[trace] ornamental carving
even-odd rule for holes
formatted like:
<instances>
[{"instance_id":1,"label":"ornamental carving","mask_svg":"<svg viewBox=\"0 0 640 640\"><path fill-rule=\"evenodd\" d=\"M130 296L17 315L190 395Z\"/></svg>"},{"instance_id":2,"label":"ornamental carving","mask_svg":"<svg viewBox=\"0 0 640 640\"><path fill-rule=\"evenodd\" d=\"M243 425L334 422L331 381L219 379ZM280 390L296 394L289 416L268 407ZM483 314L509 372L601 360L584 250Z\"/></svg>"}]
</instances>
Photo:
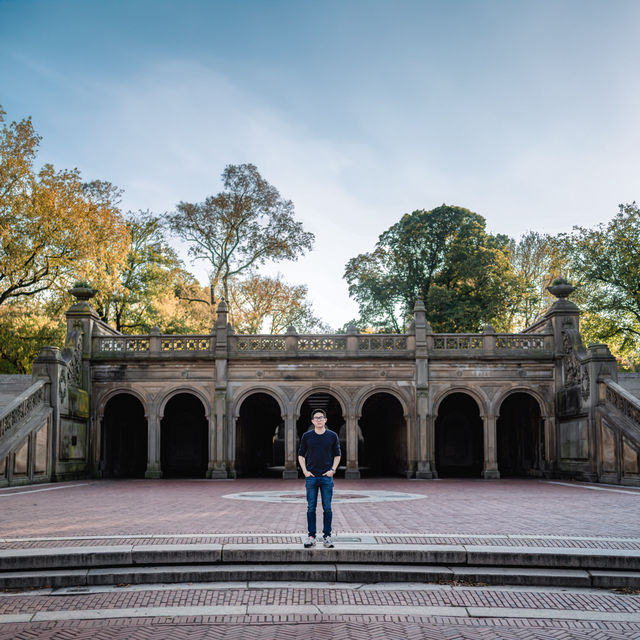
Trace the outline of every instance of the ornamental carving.
<instances>
[{"instance_id":1,"label":"ornamental carving","mask_svg":"<svg viewBox=\"0 0 640 640\"><path fill-rule=\"evenodd\" d=\"M44 383L36 389L19 404L0 419L0 438L15 428L20 423L26 419L38 408L45 402L45 390Z\"/></svg>"},{"instance_id":2,"label":"ornamental carving","mask_svg":"<svg viewBox=\"0 0 640 640\"><path fill-rule=\"evenodd\" d=\"M568 331L563 331L562 335L564 356L563 354L564 384L565 387L579 386L581 390L582 399L587 400L590 394L590 377L586 366L582 365L573 345Z\"/></svg>"}]
</instances>

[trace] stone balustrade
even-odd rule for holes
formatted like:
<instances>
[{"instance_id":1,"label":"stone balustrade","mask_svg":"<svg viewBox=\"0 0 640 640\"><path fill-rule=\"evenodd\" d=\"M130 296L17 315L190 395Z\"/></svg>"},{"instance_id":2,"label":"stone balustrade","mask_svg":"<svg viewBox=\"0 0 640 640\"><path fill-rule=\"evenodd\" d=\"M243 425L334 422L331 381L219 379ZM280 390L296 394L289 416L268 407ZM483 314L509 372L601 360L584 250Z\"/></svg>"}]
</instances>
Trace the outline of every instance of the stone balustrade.
<instances>
[{"instance_id":1,"label":"stone balustrade","mask_svg":"<svg viewBox=\"0 0 640 640\"><path fill-rule=\"evenodd\" d=\"M28 419L32 413L45 404L47 399L46 388L46 381L40 380L33 384L22 394L0 412L0 440L11 432L16 427Z\"/></svg>"},{"instance_id":2,"label":"stone balustrade","mask_svg":"<svg viewBox=\"0 0 640 640\"><path fill-rule=\"evenodd\" d=\"M416 338L414 334L331 334L299 335L294 333L278 335L250 335L229 333L227 350L229 358L262 355L281 356L304 355L363 356L392 355L411 357L415 354ZM216 335L168 335L150 334L134 336L94 336L92 357L104 360L135 357L164 356L175 356L212 357L215 351ZM552 336L548 334L427 334L426 341L427 352L437 356L453 357L474 354L498 353L502 355L516 353L530 357L549 357L552 352Z\"/></svg>"}]
</instances>

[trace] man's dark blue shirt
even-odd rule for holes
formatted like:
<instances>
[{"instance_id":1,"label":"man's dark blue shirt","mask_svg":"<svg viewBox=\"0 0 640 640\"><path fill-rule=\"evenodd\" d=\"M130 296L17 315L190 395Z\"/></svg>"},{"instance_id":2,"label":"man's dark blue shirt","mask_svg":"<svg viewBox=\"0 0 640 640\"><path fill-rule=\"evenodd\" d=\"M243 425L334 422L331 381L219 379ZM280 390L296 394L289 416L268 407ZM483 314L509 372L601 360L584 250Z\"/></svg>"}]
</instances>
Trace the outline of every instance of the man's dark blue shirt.
<instances>
[{"instance_id":1,"label":"man's dark blue shirt","mask_svg":"<svg viewBox=\"0 0 640 640\"><path fill-rule=\"evenodd\" d=\"M298 455L305 458L307 470L315 476L320 476L332 468L333 460L335 456L341 456L341 451L338 437L336 433L328 429L322 434L317 434L314 428L303 434L300 441Z\"/></svg>"}]
</instances>

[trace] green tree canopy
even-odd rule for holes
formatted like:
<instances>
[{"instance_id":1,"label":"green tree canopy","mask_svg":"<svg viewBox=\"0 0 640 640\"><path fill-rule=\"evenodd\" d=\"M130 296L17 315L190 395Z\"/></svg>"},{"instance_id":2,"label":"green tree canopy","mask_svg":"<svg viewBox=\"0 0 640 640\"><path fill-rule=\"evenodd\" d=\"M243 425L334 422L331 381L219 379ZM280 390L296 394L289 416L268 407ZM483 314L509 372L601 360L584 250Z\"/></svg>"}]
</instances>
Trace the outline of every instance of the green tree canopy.
<instances>
[{"instance_id":1,"label":"green tree canopy","mask_svg":"<svg viewBox=\"0 0 640 640\"><path fill-rule=\"evenodd\" d=\"M16 299L29 297L69 286L74 279L81 277L103 282L117 271L126 257L127 233L118 208L119 191L106 181L83 182L78 170L58 170L46 163L39 171L33 167L40 139L35 131L30 118L4 125L4 111L0 111L0 243L0 305Z\"/></svg>"},{"instance_id":2,"label":"green tree canopy","mask_svg":"<svg viewBox=\"0 0 640 640\"><path fill-rule=\"evenodd\" d=\"M484 217L463 208L443 205L432 210L418 210L404 216L380 236L373 252L359 255L348 262L345 272L350 294L359 303L361 320L373 327L390 331L401 331L409 319L416 299L421 296L427 309L427 316L435 331L478 331L484 323L497 320L512 296L514 278L509 259L509 240L506 236L486 234Z\"/></svg>"},{"instance_id":3,"label":"green tree canopy","mask_svg":"<svg viewBox=\"0 0 640 640\"><path fill-rule=\"evenodd\" d=\"M231 278L268 261L295 260L313 245L314 235L304 230L301 222L295 220L293 202L282 198L277 189L262 178L255 165L251 164L227 165L222 174L224 190L216 195L208 197L201 203L180 202L175 212L167 217L172 231L189 244L189 253L196 259L202 259L209 263L213 307L214 297L229 299L229 282Z\"/></svg>"},{"instance_id":4,"label":"green tree canopy","mask_svg":"<svg viewBox=\"0 0 640 640\"><path fill-rule=\"evenodd\" d=\"M536 232L528 232L517 241L510 241L509 252L511 264L515 278L512 304L504 309L503 325L510 331L520 331L529 326L546 310L550 307L554 300L553 296L546 289L553 279L569 273L568 259L564 245L558 237Z\"/></svg>"},{"instance_id":5,"label":"green tree canopy","mask_svg":"<svg viewBox=\"0 0 640 640\"><path fill-rule=\"evenodd\" d=\"M607 342L618 355L636 355L640 347L640 210L637 203L619 205L619 211L611 221L593 228L574 227L573 233L564 236L565 247L569 255L572 277L578 288L573 298L583 311L583 326L588 340Z\"/></svg>"}]
</instances>

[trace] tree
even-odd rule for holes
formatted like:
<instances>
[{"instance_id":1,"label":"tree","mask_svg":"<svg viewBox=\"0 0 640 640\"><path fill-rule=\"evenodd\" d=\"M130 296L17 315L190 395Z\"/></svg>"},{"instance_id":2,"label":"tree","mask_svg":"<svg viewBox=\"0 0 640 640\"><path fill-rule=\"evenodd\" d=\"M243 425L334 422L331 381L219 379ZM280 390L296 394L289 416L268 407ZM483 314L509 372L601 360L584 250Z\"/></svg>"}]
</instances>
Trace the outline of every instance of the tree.
<instances>
[{"instance_id":1,"label":"tree","mask_svg":"<svg viewBox=\"0 0 640 640\"><path fill-rule=\"evenodd\" d=\"M21 121L3 125L0 131L0 305L69 286L78 277L88 278L104 284L115 274L126 255L127 233L118 208L119 191L108 182L98 181L84 183L78 170L58 170L46 163L38 172L33 167L40 139L34 130L30 117ZM4 123L4 111L0 110L0 123Z\"/></svg>"},{"instance_id":2,"label":"tree","mask_svg":"<svg viewBox=\"0 0 640 640\"><path fill-rule=\"evenodd\" d=\"M619 355L636 355L640 346L640 210L637 203L619 205L619 211L609 223L600 225L592 229L574 227L573 233L563 237L570 259L573 277L577 290L573 298L583 310L583 326L588 340L608 342Z\"/></svg>"},{"instance_id":3,"label":"tree","mask_svg":"<svg viewBox=\"0 0 640 640\"><path fill-rule=\"evenodd\" d=\"M193 276L184 270L183 266L174 249L167 244L161 218L148 211L140 211L136 213L128 212L126 219L126 226L130 240L125 264L117 274L117 280L111 288L100 291L94 300L94 305L103 319L122 332L146 332L153 326L178 328L182 331L210 329L210 315L205 305L192 304L180 300L180 294L189 287L198 286ZM188 318L191 314L187 310L196 311L195 317Z\"/></svg>"},{"instance_id":4,"label":"tree","mask_svg":"<svg viewBox=\"0 0 640 640\"><path fill-rule=\"evenodd\" d=\"M509 244L509 254L511 265L515 278L515 287L513 291L512 304L504 308L503 323L511 331L519 331L531 325L555 301L546 288L553 279L569 273L568 260L562 243L558 237L529 231L517 241L511 240Z\"/></svg>"},{"instance_id":5,"label":"tree","mask_svg":"<svg viewBox=\"0 0 640 640\"><path fill-rule=\"evenodd\" d=\"M216 195L208 197L201 203L179 202L176 212L167 217L169 226L176 235L189 243L189 254L195 258L207 261L210 267L211 305L213 309L216 298L229 298L229 283L231 278L268 261L295 260L313 245L314 235L304 231L301 223L295 220L293 202L282 198L276 188L263 179L254 165L250 164L227 165L222 174L224 190Z\"/></svg>"},{"instance_id":6,"label":"tree","mask_svg":"<svg viewBox=\"0 0 640 640\"><path fill-rule=\"evenodd\" d=\"M231 280L229 303L234 325L238 332L254 334L264 332L272 334L282 333L290 326L294 326L298 332L325 332L329 329L314 315L310 304L307 300L307 287L303 285L290 285L283 281L281 274L276 277L266 277L253 273L243 280Z\"/></svg>"},{"instance_id":7,"label":"tree","mask_svg":"<svg viewBox=\"0 0 640 640\"><path fill-rule=\"evenodd\" d=\"M375 328L398 332L403 330L410 318L415 301L419 296L424 300L429 320L435 331L477 331L485 323L498 318L502 308L508 303L513 290L514 278L508 256L509 239L502 235L494 236L486 233L484 217L463 208L443 205L430 211L418 210L404 216L380 236L373 252L357 256L348 262L345 272L350 294L358 301L362 322Z\"/></svg>"}]
</instances>

